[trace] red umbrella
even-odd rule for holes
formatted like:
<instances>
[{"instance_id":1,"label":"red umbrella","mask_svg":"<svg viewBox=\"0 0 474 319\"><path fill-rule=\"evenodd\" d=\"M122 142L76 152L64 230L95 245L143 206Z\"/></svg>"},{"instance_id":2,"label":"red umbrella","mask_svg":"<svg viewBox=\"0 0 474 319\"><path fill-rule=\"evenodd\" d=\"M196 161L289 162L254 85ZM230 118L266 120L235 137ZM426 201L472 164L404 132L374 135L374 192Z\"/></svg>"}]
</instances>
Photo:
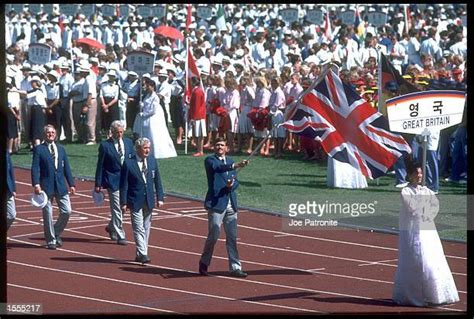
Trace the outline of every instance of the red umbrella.
<instances>
[{"instance_id":1,"label":"red umbrella","mask_svg":"<svg viewBox=\"0 0 474 319\"><path fill-rule=\"evenodd\" d=\"M165 37L167 37L176 40L184 40L184 37L182 33L177 29L173 27L167 26L159 26L155 28L154 31L155 34L159 34Z\"/></svg>"},{"instance_id":2,"label":"red umbrella","mask_svg":"<svg viewBox=\"0 0 474 319\"><path fill-rule=\"evenodd\" d=\"M88 46L100 49L105 49L105 46L101 43L95 40L96 39L88 38L81 38L76 41L77 44L81 44L88 45Z\"/></svg>"}]
</instances>

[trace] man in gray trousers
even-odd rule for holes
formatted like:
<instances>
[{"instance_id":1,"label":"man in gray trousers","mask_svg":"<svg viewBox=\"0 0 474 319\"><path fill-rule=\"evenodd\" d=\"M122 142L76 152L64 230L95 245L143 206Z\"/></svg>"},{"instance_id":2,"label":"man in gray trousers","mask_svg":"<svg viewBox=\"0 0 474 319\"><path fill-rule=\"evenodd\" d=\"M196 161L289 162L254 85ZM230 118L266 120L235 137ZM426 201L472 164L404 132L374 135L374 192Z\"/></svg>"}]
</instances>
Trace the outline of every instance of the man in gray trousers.
<instances>
[{"instance_id":1,"label":"man in gray trousers","mask_svg":"<svg viewBox=\"0 0 474 319\"><path fill-rule=\"evenodd\" d=\"M69 190L71 194L75 194L75 190L74 179L70 167L67 155L63 146L56 143L56 129L51 125L44 126L44 142L34 147L31 172L32 184L35 193L39 194L43 189L48 197L48 201L46 205L42 210L44 227L44 233L48 249L55 249L63 244L60 236L65 228L72 210L66 182L69 186ZM53 224L53 220L52 199L55 198L59 208L59 215L57 221Z\"/></svg>"},{"instance_id":2,"label":"man in gray trousers","mask_svg":"<svg viewBox=\"0 0 474 319\"><path fill-rule=\"evenodd\" d=\"M124 132L124 126L121 121L118 120L111 122L110 129L111 136L106 140L100 143L95 178L95 192L99 193L103 187L108 190L111 213L111 220L105 229L112 240L116 240L118 245L127 245L125 234L123 227L123 218L120 203L120 172L125 159L135 155L135 153L132 140L123 136Z\"/></svg>"}]
</instances>

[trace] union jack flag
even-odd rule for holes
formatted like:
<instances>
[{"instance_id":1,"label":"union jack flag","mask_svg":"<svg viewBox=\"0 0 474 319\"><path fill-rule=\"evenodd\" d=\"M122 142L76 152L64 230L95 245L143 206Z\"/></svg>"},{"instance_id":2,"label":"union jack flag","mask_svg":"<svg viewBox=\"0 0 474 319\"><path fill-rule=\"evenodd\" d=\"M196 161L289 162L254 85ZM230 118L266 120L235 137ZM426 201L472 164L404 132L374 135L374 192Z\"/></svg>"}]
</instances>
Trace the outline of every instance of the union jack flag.
<instances>
[{"instance_id":1,"label":"union jack flag","mask_svg":"<svg viewBox=\"0 0 474 319\"><path fill-rule=\"evenodd\" d=\"M300 102L288 111L283 127L297 134L320 141L325 152L330 156L340 161L348 163L359 171L365 176L371 179L385 175L388 169L392 167L403 152L410 153L411 149L402 136L392 133L388 130L388 123L385 118L352 88L344 83L333 70L329 69L324 77L311 91L304 95Z\"/></svg>"}]
</instances>

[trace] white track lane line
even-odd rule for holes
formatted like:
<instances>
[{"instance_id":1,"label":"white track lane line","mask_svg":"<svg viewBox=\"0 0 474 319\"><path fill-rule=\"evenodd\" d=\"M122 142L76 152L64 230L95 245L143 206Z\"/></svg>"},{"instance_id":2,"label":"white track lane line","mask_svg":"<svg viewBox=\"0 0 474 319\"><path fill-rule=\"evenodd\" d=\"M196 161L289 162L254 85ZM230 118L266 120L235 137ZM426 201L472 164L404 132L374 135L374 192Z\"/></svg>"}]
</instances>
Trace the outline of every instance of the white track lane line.
<instances>
[{"instance_id":1,"label":"white track lane line","mask_svg":"<svg viewBox=\"0 0 474 319\"><path fill-rule=\"evenodd\" d=\"M304 269L292 267L263 263L247 260L242 260L243 263L272 268L292 270L317 274L333 277L343 278L352 280L373 282L385 284L393 285L393 281L387 281L363 277L351 276L326 272L319 271L326 268L314 269ZM108 239L108 237L92 233L88 233L79 231L80 230L90 228L94 228L94 226L87 226L85 227L69 228L65 230L68 231L79 234L92 237L96 237L104 239ZM197 257L201 255L198 253L170 248L168 248L161 246L157 246L150 244L149 248L159 249L172 252L177 253L192 255ZM224 257L215 255L213 258L223 260L227 260L227 257ZM33 235L42 234L42 231L37 233L33 233L28 235ZM458 290L461 294L466 292ZM101 227L107 224L104 224L99 226ZM200 237L205 238L204 235ZM134 242L128 242L132 244ZM21 236L15 236L18 237L23 237Z\"/></svg>"},{"instance_id":2,"label":"white track lane line","mask_svg":"<svg viewBox=\"0 0 474 319\"><path fill-rule=\"evenodd\" d=\"M247 243L239 241L239 245L244 245L252 247L268 249L299 254L307 255L326 258L333 259L341 260L359 263L370 263L374 261L363 260L343 257L338 257L329 255L298 251L293 250L284 248L273 247ZM188 236L205 239L206 236L190 234L191 233L180 232L152 226L151 229L174 233L181 235ZM71 211L88 216L97 217L108 220L109 218L86 213L82 211L74 210ZM390 267L398 267L395 265L383 263L379 263L379 265ZM185 216L187 217L200 220L206 220L208 219L191 216ZM452 275L466 276L466 274L453 272ZM225 241L225 239L219 239L219 241ZM174 212L170 212L173 214L179 214ZM130 224L130 222L123 222ZM81 195L84 196L90 196L88 195ZM56 206L52 206L56 208Z\"/></svg>"},{"instance_id":3,"label":"white track lane line","mask_svg":"<svg viewBox=\"0 0 474 319\"><path fill-rule=\"evenodd\" d=\"M315 313L328 313L311 309L298 308L268 303L245 300L222 296L209 294L178 289L158 286L140 283L113 278L106 277L84 273L40 266L12 261L7 262L22 266L40 269L50 271L63 273L86 277L119 283L130 285L143 287L179 293L217 299L229 301L240 301L246 303L254 304L262 306L266 306L274 308L278 308L296 311ZM90 254L86 254L64 249L59 249L67 252L90 256L105 259L112 259L106 257ZM175 270L183 272L194 273L186 270L163 267L156 265L147 265L146 267ZM139 264L134 262L130 262L130 264ZM222 276L214 276L218 278Z\"/></svg>"},{"instance_id":4,"label":"white track lane line","mask_svg":"<svg viewBox=\"0 0 474 319\"><path fill-rule=\"evenodd\" d=\"M365 297L363 296L332 292L307 288L303 288L285 285L259 281L248 279L250 278L241 279L232 277L216 275L211 275L212 277L216 277L221 279L248 282L268 286L314 293L319 293L338 296L367 300L376 300L375 298ZM212 296L219 299L232 300L238 300L238 299L226 297L210 295L196 292L185 291L177 289L154 286L121 280L87 274L81 274L90 277L108 280L153 288L199 295ZM62 248L56 249L58 250L80 255L99 258L109 260L115 260L113 258L70 250ZM148 267L191 273L196 273L185 269L168 267L152 264L147 264ZM291 307L244 300L239 300L245 302L281 307L287 309L291 309ZM70 273L74 272L33 265L28 265L31 267L40 268L49 270ZM438 309L463 312L463 310L454 309L443 307L435 307ZM23 243L30 244L34 246L39 246L38 244L20 240L14 240ZM321 312L319 311L304 309L311 312ZM23 264L13 261L7 261L14 263ZM139 264L135 262L130 262L130 264ZM292 308L301 311L301 308Z\"/></svg>"},{"instance_id":5,"label":"white track lane line","mask_svg":"<svg viewBox=\"0 0 474 319\"><path fill-rule=\"evenodd\" d=\"M9 283L7 285L12 287L30 290L48 293L51 294L65 296L69 298L73 298L89 300L95 301L101 303L106 303L130 307L161 312L176 314L184 314L168 310L163 309L144 306L134 304L126 303L119 302L110 300L93 298L69 293L63 293L55 291L36 288L30 287ZM75 313L70 313L71 315ZM17 263L21 265L21 263ZM80 314L80 312L76 313Z\"/></svg>"},{"instance_id":6,"label":"white track lane line","mask_svg":"<svg viewBox=\"0 0 474 319\"><path fill-rule=\"evenodd\" d=\"M304 235L296 234L285 232L253 227L244 225L239 223L239 228L245 228L254 230L259 231L272 233L278 235L282 235L313 240L332 242L340 244L352 245L365 247L370 248L388 250L395 251L399 250L396 248L386 247L382 246L365 244L343 241L337 240L318 237L313 237ZM447 258L450 258L466 260L468 258L459 256L446 255ZM76 192L76 195L89 198L93 196L80 193L81 192ZM168 210L159 209L157 210L166 213L176 214L176 212ZM207 219L203 218L195 217L194 218L201 220L205 220L207 223ZM17 183L30 186L30 184L21 182L17 182ZM109 201L106 198L105 201ZM184 206L183 209L187 209ZM187 217L185 214L183 217ZM189 203L187 201L184 203ZM192 200L188 201L192 202ZM194 217L190 216L188 217Z\"/></svg>"}]
</instances>

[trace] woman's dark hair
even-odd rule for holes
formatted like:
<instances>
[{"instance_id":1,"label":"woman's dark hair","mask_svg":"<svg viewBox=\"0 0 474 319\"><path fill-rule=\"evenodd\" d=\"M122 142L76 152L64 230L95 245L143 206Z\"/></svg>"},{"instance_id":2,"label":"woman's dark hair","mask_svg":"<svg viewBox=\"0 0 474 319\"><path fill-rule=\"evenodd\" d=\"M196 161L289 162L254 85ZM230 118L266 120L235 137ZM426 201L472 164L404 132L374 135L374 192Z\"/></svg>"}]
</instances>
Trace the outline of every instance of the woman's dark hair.
<instances>
[{"instance_id":1,"label":"woman's dark hair","mask_svg":"<svg viewBox=\"0 0 474 319\"><path fill-rule=\"evenodd\" d=\"M403 161L404 159L407 175L408 176L409 176L413 174L417 171L418 168L421 168L421 164L418 162L414 160L411 154L406 154L408 155L404 155Z\"/></svg>"}]
</instances>

